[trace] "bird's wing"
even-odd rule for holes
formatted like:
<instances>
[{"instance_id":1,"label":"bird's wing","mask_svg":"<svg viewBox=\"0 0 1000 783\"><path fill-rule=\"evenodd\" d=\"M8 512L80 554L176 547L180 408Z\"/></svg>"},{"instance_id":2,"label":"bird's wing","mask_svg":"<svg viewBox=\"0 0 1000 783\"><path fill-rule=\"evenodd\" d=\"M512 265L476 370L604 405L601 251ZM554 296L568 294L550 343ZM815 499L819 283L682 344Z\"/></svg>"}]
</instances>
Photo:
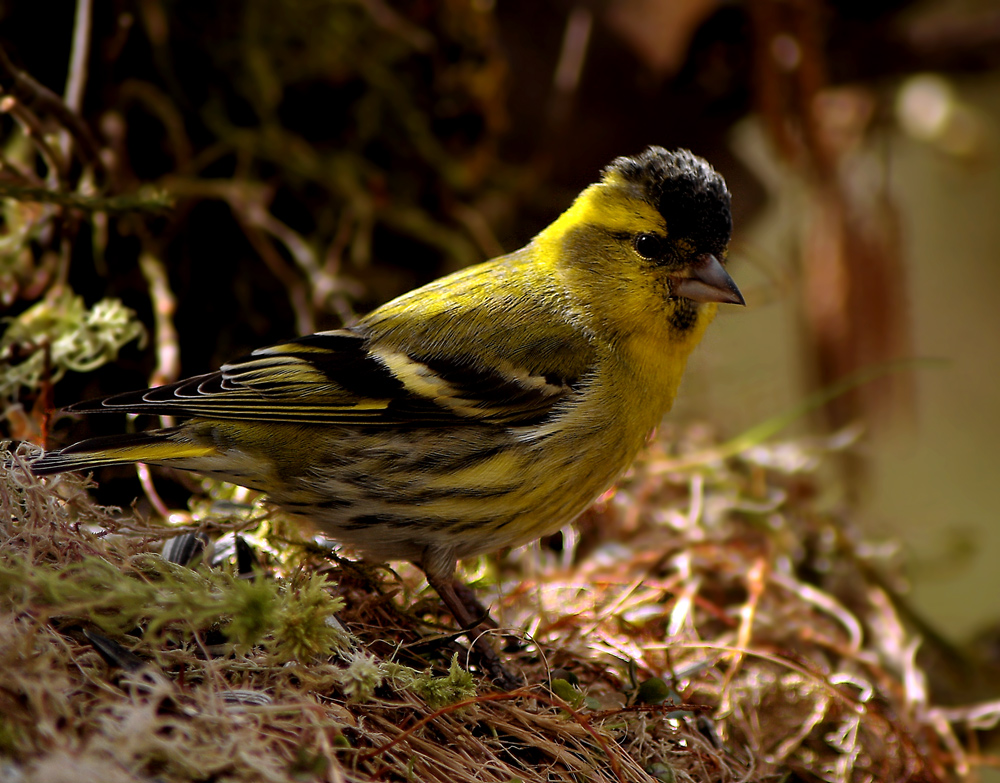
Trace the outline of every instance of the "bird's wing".
<instances>
[{"instance_id":1,"label":"bird's wing","mask_svg":"<svg viewBox=\"0 0 1000 783\"><path fill-rule=\"evenodd\" d=\"M532 424L548 416L558 403L574 393L587 369L587 341L570 330L560 336L548 330L537 340L514 337L519 347L512 359L485 360L456 336L463 333L462 316L450 316L444 335L418 335L416 342L398 339L380 342L377 332L363 322L357 327L313 334L259 350L214 372L147 390L126 393L70 406L72 412L118 411L216 419L331 424L414 425L424 426L485 423L513 426ZM500 323L494 324L499 331L491 336L478 321L475 342L495 340L493 355L505 355L499 346L512 339ZM531 356L526 366L516 356Z\"/></svg>"}]
</instances>

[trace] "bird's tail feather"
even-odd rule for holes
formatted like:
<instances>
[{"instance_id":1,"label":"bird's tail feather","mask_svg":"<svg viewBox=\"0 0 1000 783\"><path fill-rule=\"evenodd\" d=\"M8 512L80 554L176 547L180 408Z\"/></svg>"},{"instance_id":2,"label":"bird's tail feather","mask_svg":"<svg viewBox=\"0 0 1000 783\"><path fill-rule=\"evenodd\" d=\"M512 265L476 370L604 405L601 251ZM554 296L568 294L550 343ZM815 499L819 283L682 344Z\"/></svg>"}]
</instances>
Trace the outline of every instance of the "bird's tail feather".
<instances>
[{"instance_id":1,"label":"bird's tail feather","mask_svg":"<svg viewBox=\"0 0 1000 783\"><path fill-rule=\"evenodd\" d=\"M190 442L169 438L177 429L166 429L146 433L124 434L91 438L57 451L47 452L31 464L32 473L40 476L70 471L85 470L103 466L144 462L158 463L167 460L204 457L215 453L215 448L209 445Z\"/></svg>"}]
</instances>

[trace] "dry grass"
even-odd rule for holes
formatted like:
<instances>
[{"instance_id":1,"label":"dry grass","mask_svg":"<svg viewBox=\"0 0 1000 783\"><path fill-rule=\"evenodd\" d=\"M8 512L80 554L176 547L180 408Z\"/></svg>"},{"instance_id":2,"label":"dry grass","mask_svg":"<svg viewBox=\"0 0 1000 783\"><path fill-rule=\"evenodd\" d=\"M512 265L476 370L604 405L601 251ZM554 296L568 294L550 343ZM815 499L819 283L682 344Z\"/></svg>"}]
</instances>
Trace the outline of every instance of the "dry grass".
<instances>
[{"instance_id":1,"label":"dry grass","mask_svg":"<svg viewBox=\"0 0 1000 783\"><path fill-rule=\"evenodd\" d=\"M849 521L822 510L815 469L824 460L825 445L756 446L731 459L678 459L676 448L705 454L696 431L687 431L671 455L655 449L623 484L558 541L471 564L481 598L491 596L505 658L528 684L513 693L496 693L483 681L414 568L376 569L330 558L327 550L276 520L260 505L217 504L192 515L191 523L217 541L215 553L193 568L150 555L183 529L92 504L85 480L67 475L41 483L25 471L25 451L6 452L0 480L0 624L0 780L100 781L577 781L950 780L967 773L969 763L947 720L964 714L934 709L915 659L916 640L905 628L886 583L895 567L859 540ZM258 566L242 575L225 547L237 534L255 543Z\"/></svg>"}]
</instances>

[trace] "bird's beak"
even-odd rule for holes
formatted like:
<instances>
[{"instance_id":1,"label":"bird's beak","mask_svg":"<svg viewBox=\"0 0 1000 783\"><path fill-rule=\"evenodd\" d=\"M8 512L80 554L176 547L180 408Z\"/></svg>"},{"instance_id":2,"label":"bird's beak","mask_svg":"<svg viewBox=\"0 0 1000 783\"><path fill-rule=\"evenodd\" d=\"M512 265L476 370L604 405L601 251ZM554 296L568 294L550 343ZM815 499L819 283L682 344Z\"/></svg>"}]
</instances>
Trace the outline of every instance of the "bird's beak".
<instances>
[{"instance_id":1,"label":"bird's beak","mask_svg":"<svg viewBox=\"0 0 1000 783\"><path fill-rule=\"evenodd\" d=\"M692 265L688 267L691 275L683 277L673 277L672 293L698 302L712 302L745 305L745 300L736 284L716 257L711 254L706 253L697 257Z\"/></svg>"}]
</instances>

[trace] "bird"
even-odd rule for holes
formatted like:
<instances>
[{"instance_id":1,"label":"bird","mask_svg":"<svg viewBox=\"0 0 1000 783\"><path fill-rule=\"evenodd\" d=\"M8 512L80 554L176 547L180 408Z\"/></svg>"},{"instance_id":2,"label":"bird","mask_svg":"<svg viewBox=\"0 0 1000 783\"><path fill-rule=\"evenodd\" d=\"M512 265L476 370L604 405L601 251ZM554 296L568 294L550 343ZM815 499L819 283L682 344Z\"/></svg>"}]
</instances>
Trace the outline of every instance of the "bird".
<instances>
[{"instance_id":1,"label":"bird","mask_svg":"<svg viewBox=\"0 0 1000 783\"><path fill-rule=\"evenodd\" d=\"M322 533L378 561L407 560L418 565L460 625L470 629L480 621L454 580L458 560L530 542L564 527L607 490L627 468L673 404L687 360L722 304L745 305L744 297L724 266L732 233L731 197L723 177L705 160L687 150L650 146L638 155L615 158L560 216L520 250L450 274L386 303L352 325L284 341L222 365L219 370L156 387L74 404L65 410L78 413L119 412L180 417L177 426L136 433L96 437L42 455L31 466L37 476L139 462L193 471L260 491L287 515L308 520Z\"/></svg>"}]
</instances>

